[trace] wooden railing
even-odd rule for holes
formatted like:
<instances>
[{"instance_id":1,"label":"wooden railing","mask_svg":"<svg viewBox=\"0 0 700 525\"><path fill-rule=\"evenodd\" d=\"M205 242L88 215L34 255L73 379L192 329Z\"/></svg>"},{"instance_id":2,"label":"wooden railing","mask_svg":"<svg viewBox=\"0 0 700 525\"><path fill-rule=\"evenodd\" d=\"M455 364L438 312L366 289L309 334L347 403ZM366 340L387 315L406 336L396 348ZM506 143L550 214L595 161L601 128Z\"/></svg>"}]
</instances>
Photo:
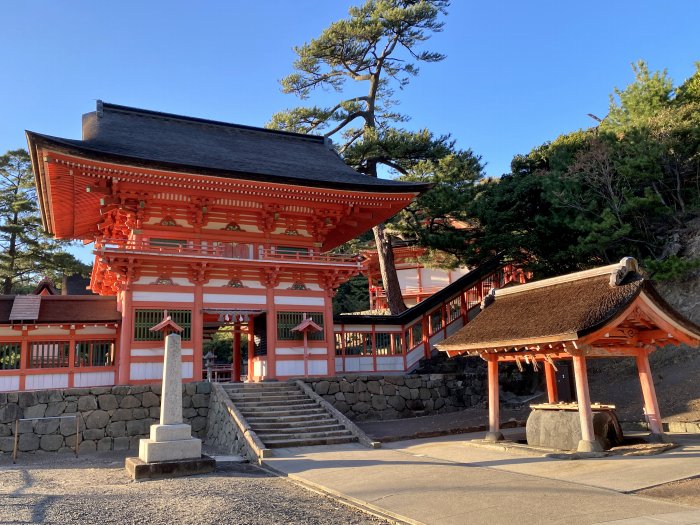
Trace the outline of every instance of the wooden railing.
<instances>
[{"instance_id":1,"label":"wooden railing","mask_svg":"<svg viewBox=\"0 0 700 525\"><path fill-rule=\"evenodd\" d=\"M255 247L250 244L237 244L217 242L185 242L168 244L146 240L139 240L103 239L95 243L95 249L96 253L115 252L125 252L150 255L157 254L174 256L178 255L198 257L261 261L262 262L320 264L325 264L361 267L362 258L356 255L325 253L319 253L312 251L284 249Z\"/></svg>"}]
</instances>

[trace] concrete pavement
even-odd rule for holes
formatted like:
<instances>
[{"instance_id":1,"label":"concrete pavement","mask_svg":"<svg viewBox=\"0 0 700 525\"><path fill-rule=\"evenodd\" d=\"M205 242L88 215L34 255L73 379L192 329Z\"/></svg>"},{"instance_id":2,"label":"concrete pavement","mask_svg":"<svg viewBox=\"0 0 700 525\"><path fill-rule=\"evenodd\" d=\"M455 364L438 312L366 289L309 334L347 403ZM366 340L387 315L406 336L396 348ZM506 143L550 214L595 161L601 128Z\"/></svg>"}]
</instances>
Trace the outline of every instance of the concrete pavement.
<instances>
[{"instance_id":1,"label":"concrete pavement","mask_svg":"<svg viewBox=\"0 0 700 525\"><path fill-rule=\"evenodd\" d=\"M476 435L461 435L393 443L382 449L372 450L356 444L321 447L306 447L275 450L275 457L265 460L268 466L304 483L411 523L442 524L558 524L591 524L630 519L627 523L700 523L700 509L645 498L618 492L665 482L670 477L700 474L700 452L695 444L675 452L676 456L657 456L563 461L471 447L463 443Z\"/></svg>"}]
</instances>

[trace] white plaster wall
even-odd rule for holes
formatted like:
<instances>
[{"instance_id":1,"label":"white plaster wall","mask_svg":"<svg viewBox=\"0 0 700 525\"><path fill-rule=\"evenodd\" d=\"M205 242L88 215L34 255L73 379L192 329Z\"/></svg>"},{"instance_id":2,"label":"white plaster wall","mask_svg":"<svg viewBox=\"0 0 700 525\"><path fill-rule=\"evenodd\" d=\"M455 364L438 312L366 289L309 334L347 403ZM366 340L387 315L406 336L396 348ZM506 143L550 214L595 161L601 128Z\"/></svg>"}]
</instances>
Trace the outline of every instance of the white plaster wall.
<instances>
[{"instance_id":1,"label":"white plaster wall","mask_svg":"<svg viewBox=\"0 0 700 525\"><path fill-rule=\"evenodd\" d=\"M374 364L372 357L345 357L345 372L354 372L373 371Z\"/></svg>"},{"instance_id":2,"label":"white plaster wall","mask_svg":"<svg viewBox=\"0 0 700 525\"><path fill-rule=\"evenodd\" d=\"M88 327L77 329L75 334L82 335L111 335L116 336L116 329L104 326L86 326Z\"/></svg>"},{"instance_id":3,"label":"white plaster wall","mask_svg":"<svg viewBox=\"0 0 700 525\"><path fill-rule=\"evenodd\" d=\"M254 363L253 371L253 375L258 376L258 377L267 375L267 361L265 360L256 360Z\"/></svg>"},{"instance_id":4,"label":"white plaster wall","mask_svg":"<svg viewBox=\"0 0 700 525\"><path fill-rule=\"evenodd\" d=\"M19 376L0 376L0 392L9 391L14 391L19 390L19 380L20 380Z\"/></svg>"},{"instance_id":5,"label":"white plaster wall","mask_svg":"<svg viewBox=\"0 0 700 525\"><path fill-rule=\"evenodd\" d=\"M25 388L28 390L44 389L63 388L68 388L68 374L40 374L36 375L26 375Z\"/></svg>"},{"instance_id":6,"label":"white plaster wall","mask_svg":"<svg viewBox=\"0 0 700 525\"><path fill-rule=\"evenodd\" d=\"M71 325L63 325L67 328L62 329L58 326L44 327L40 327L30 332L32 337L37 336L47 336L51 335L54 336L69 337L69 331L68 327ZM19 334L17 331L16 333L18 336Z\"/></svg>"},{"instance_id":7,"label":"white plaster wall","mask_svg":"<svg viewBox=\"0 0 700 525\"><path fill-rule=\"evenodd\" d=\"M165 302L194 303L194 294L185 292L176 292L134 291L132 298L133 302L158 302L162 301Z\"/></svg>"},{"instance_id":8,"label":"white plaster wall","mask_svg":"<svg viewBox=\"0 0 700 525\"><path fill-rule=\"evenodd\" d=\"M336 357L335 360L335 368L336 372L344 372L343 365L343 361L342 357L340 358Z\"/></svg>"},{"instance_id":9,"label":"white plaster wall","mask_svg":"<svg viewBox=\"0 0 700 525\"><path fill-rule=\"evenodd\" d=\"M444 340L444 331L441 329L438 333L434 334L429 340L429 344L431 348L436 344L443 340Z\"/></svg>"},{"instance_id":10,"label":"white plaster wall","mask_svg":"<svg viewBox=\"0 0 700 525\"><path fill-rule=\"evenodd\" d=\"M404 270L397 270L397 274L399 281L401 289L404 290L409 287L412 288L416 288L419 286L418 277L418 269L406 269Z\"/></svg>"},{"instance_id":11,"label":"white plaster wall","mask_svg":"<svg viewBox=\"0 0 700 525\"><path fill-rule=\"evenodd\" d=\"M327 361L323 360L324 361L318 360L308 361L308 371L309 375L328 375L328 366Z\"/></svg>"},{"instance_id":12,"label":"white plaster wall","mask_svg":"<svg viewBox=\"0 0 700 525\"><path fill-rule=\"evenodd\" d=\"M400 356L391 356L389 357L377 357L377 371L390 371L403 370L403 358Z\"/></svg>"},{"instance_id":13,"label":"white plaster wall","mask_svg":"<svg viewBox=\"0 0 700 525\"><path fill-rule=\"evenodd\" d=\"M13 330L13 328L8 326L0 326L0 336L7 337L19 337L21 333L21 331Z\"/></svg>"},{"instance_id":14,"label":"white plaster wall","mask_svg":"<svg viewBox=\"0 0 700 525\"><path fill-rule=\"evenodd\" d=\"M160 357L164 356L164 348L149 348L147 349L132 349L130 355L133 356ZM182 348L182 356L193 355L193 349L189 348L189 349Z\"/></svg>"},{"instance_id":15,"label":"white plaster wall","mask_svg":"<svg viewBox=\"0 0 700 525\"><path fill-rule=\"evenodd\" d=\"M203 293L203 303L212 303L217 304L224 303L234 305L238 304L243 305L266 305L266 295L242 295L220 294Z\"/></svg>"},{"instance_id":16,"label":"white plaster wall","mask_svg":"<svg viewBox=\"0 0 700 525\"><path fill-rule=\"evenodd\" d=\"M449 280L448 275L446 270L423 268L421 271L422 284L424 288L433 287L443 287L449 285Z\"/></svg>"},{"instance_id":17,"label":"white plaster wall","mask_svg":"<svg viewBox=\"0 0 700 525\"><path fill-rule=\"evenodd\" d=\"M420 345L407 354L407 366L410 367L421 359L424 355L423 351L423 347L424 346Z\"/></svg>"},{"instance_id":18,"label":"white plaster wall","mask_svg":"<svg viewBox=\"0 0 700 525\"><path fill-rule=\"evenodd\" d=\"M276 370L276 374L279 376L304 376L304 360L298 360L300 361L294 360L296 361L277 361L275 366Z\"/></svg>"},{"instance_id":19,"label":"white plaster wall","mask_svg":"<svg viewBox=\"0 0 700 525\"><path fill-rule=\"evenodd\" d=\"M75 387L105 386L115 385L114 372L92 372L90 373L78 373L74 374L74 383Z\"/></svg>"},{"instance_id":20,"label":"white plaster wall","mask_svg":"<svg viewBox=\"0 0 700 525\"><path fill-rule=\"evenodd\" d=\"M324 306L324 297L308 297L286 296L274 296L274 303L277 305L300 306Z\"/></svg>"}]
</instances>

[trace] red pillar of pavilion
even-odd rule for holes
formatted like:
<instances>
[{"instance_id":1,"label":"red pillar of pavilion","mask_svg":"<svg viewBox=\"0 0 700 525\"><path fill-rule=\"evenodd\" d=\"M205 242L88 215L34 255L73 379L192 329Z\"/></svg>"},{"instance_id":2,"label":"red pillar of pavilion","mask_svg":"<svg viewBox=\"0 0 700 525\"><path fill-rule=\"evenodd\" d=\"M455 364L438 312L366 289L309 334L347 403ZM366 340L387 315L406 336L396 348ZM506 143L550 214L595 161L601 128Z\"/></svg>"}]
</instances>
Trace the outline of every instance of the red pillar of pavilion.
<instances>
[{"instance_id":1,"label":"red pillar of pavilion","mask_svg":"<svg viewBox=\"0 0 700 525\"><path fill-rule=\"evenodd\" d=\"M499 382L498 371L498 361L496 355L488 355L488 391L489 399L488 403L489 407L489 431L484 438L488 441L502 441L504 437L500 430Z\"/></svg>"}]
</instances>

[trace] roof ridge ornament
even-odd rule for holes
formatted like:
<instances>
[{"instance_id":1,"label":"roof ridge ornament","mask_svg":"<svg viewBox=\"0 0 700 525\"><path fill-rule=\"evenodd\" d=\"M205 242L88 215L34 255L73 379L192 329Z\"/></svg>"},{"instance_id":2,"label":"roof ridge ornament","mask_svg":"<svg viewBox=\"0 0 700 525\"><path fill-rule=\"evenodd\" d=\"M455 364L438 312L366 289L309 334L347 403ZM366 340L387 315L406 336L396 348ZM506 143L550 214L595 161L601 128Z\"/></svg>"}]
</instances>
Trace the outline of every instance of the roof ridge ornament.
<instances>
[{"instance_id":1,"label":"roof ridge ornament","mask_svg":"<svg viewBox=\"0 0 700 525\"><path fill-rule=\"evenodd\" d=\"M620 260L618 267L614 268L610 276L610 286L614 287L616 286L620 286L628 274L634 272L638 272L639 270L638 264L635 258L631 257L625 257Z\"/></svg>"}]
</instances>

